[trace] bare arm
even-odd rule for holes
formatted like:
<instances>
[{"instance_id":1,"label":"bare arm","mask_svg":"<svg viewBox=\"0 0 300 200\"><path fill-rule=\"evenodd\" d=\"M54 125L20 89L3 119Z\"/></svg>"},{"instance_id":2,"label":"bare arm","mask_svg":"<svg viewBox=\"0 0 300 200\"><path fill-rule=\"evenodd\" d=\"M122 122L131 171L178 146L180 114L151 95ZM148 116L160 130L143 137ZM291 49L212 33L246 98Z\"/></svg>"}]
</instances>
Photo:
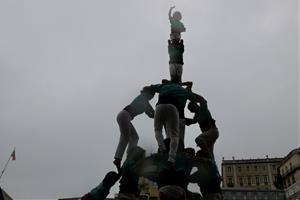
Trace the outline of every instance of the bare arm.
<instances>
[{"instance_id":1,"label":"bare arm","mask_svg":"<svg viewBox=\"0 0 300 200\"><path fill-rule=\"evenodd\" d=\"M146 116L147 114L149 118L154 118L154 112L155 112L151 105L150 104L149 102L148 105L146 112L145 110Z\"/></svg>"},{"instance_id":2,"label":"bare arm","mask_svg":"<svg viewBox=\"0 0 300 200\"><path fill-rule=\"evenodd\" d=\"M185 125L189 126L190 125L197 123L197 120L188 118L185 118Z\"/></svg>"},{"instance_id":3,"label":"bare arm","mask_svg":"<svg viewBox=\"0 0 300 200\"><path fill-rule=\"evenodd\" d=\"M168 17L169 15L169 19L172 19L171 12L172 14L172 10L176 7L175 6L171 6L173 7L170 7Z\"/></svg>"}]
</instances>

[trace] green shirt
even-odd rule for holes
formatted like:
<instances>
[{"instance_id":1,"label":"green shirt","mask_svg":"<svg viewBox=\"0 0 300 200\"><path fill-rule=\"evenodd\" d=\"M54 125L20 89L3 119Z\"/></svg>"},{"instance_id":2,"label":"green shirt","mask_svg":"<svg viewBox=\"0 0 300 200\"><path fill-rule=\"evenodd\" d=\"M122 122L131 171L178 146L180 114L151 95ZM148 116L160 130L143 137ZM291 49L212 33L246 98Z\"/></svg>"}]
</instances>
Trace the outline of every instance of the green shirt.
<instances>
[{"instance_id":1,"label":"green shirt","mask_svg":"<svg viewBox=\"0 0 300 200\"><path fill-rule=\"evenodd\" d=\"M220 177L220 175L216 164L214 160L210 159L206 159L202 158L204 159L198 159L198 163L196 167L197 167L198 171L195 172L191 175L190 175L189 179L191 183L197 183L200 185L204 185L213 180L216 178Z\"/></svg>"},{"instance_id":2,"label":"green shirt","mask_svg":"<svg viewBox=\"0 0 300 200\"><path fill-rule=\"evenodd\" d=\"M179 118L184 118L184 110L187 100L196 101L196 97L195 96L192 92L188 91L181 86L177 84L172 83L168 83L166 84L161 84L151 85L151 90L152 88L153 92L159 93L159 98L157 104L157 105L162 104L170 104L174 105L177 109L179 113Z\"/></svg>"},{"instance_id":3,"label":"green shirt","mask_svg":"<svg viewBox=\"0 0 300 200\"><path fill-rule=\"evenodd\" d=\"M132 160L128 159L123 163L122 168L122 173L121 171L122 176L120 182L120 193L129 193L133 194L137 196L139 195L138 185L139 175L136 171L136 162Z\"/></svg>"},{"instance_id":4,"label":"green shirt","mask_svg":"<svg viewBox=\"0 0 300 200\"><path fill-rule=\"evenodd\" d=\"M205 100L203 101L201 101L200 106L196 111L192 121L192 123L198 123L202 132L206 131L211 128L214 127L215 127L215 120L213 119L211 114L209 110L207 105L207 101Z\"/></svg>"},{"instance_id":5,"label":"green shirt","mask_svg":"<svg viewBox=\"0 0 300 200\"><path fill-rule=\"evenodd\" d=\"M132 118L133 118L138 115L153 109L149 102L149 99L144 96L146 95L141 94L135 98L129 105L124 108L124 110L128 111L130 114Z\"/></svg>"},{"instance_id":6,"label":"green shirt","mask_svg":"<svg viewBox=\"0 0 300 200\"><path fill-rule=\"evenodd\" d=\"M96 200L103 200L108 196L110 188L111 187L107 186L101 182L96 188L92 189L90 193L92 197Z\"/></svg>"},{"instance_id":7,"label":"green shirt","mask_svg":"<svg viewBox=\"0 0 300 200\"><path fill-rule=\"evenodd\" d=\"M207 105L207 101L203 101L205 102L201 102L201 104L199 108L197 110L194 116L194 118L199 124L199 125L207 121L208 120L212 119L212 117Z\"/></svg>"}]
</instances>

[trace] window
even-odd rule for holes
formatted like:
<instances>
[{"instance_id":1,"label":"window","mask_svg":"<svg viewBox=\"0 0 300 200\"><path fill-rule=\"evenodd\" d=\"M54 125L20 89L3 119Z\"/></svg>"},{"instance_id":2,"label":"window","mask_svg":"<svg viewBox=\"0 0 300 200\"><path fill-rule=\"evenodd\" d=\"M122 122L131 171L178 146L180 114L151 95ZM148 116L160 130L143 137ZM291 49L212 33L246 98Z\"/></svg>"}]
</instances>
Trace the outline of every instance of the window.
<instances>
[{"instance_id":1,"label":"window","mask_svg":"<svg viewBox=\"0 0 300 200\"><path fill-rule=\"evenodd\" d=\"M241 177L239 177L239 182L240 186L243 186L243 178Z\"/></svg>"},{"instance_id":2,"label":"window","mask_svg":"<svg viewBox=\"0 0 300 200\"><path fill-rule=\"evenodd\" d=\"M263 180L263 176L261 176L260 179L260 183L261 183L265 182Z\"/></svg>"},{"instance_id":3,"label":"window","mask_svg":"<svg viewBox=\"0 0 300 200\"><path fill-rule=\"evenodd\" d=\"M241 170L241 166L238 167L238 172L239 172L243 171Z\"/></svg>"},{"instance_id":4,"label":"window","mask_svg":"<svg viewBox=\"0 0 300 200\"><path fill-rule=\"evenodd\" d=\"M259 185L259 177L257 175L256 180L256 185Z\"/></svg>"},{"instance_id":5,"label":"window","mask_svg":"<svg viewBox=\"0 0 300 200\"><path fill-rule=\"evenodd\" d=\"M231 170L231 166L229 166L228 168L227 166L227 171L230 172L231 172L232 168Z\"/></svg>"},{"instance_id":6,"label":"window","mask_svg":"<svg viewBox=\"0 0 300 200\"><path fill-rule=\"evenodd\" d=\"M234 182L232 177L228 177L228 187L234 187Z\"/></svg>"},{"instance_id":7,"label":"window","mask_svg":"<svg viewBox=\"0 0 300 200\"><path fill-rule=\"evenodd\" d=\"M292 163L289 163L290 166L290 170L292 170Z\"/></svg>"},{"instance_id":8,"label":"window","mask_svg":"<svg viewBox=\"0 0 300 200\"><path fill-rule=\"evenodd\" d=\"M296 181L295 180L294 174L292 177L292 183L293 185Z\"/></svg>"},{"instance_id":9,"label":"window","mask_svg":"<svg viewBox=\"0 0 300 200\"><path fill-rule=\"evenodd\" d=\"M249 166L246 166L247 171L249 171Z\"/></svg>"},{"instance_id":10,"label":"window","mask_svg":"<svg viewBox=\"0 0 300 200\"><path fill-rule=\"evenodd\" d=\"M254 171L257 171L257 166L254 166Z\"/></svg>"},{"instance_id":11,"label":"window","mask_svg":"<svg viewBox=\"0 0 300 200\"><path fill-rule=\"evenodd\" d=\"M264 176L264 181L265 185L267 185L269 181L268 178L268 176Z\"/></svg>"},{"instance_id":12,"label":"window","mask_svg":"<svg viewBox=\"0 0 300 200\"><path fill-rule=\"evenodd\" d=\"M248 184L250 187L251 183L251 177L248 177Z\"/></svg>"},{"instance_id":13,"label":"window","mask_svg":"<svg viewBox=\"0 0 300 200\"><path fill-rule=\"evenodd\" d=\"M265 171L266 170L266 166L262 166L262 170Z\"/></svg>"},{"instance_id":14,"label":"window","mask_svg":"<svg viewBox=\"0 0 300 200\"><path fill-rule=\"evenodd\" d=\"M274 165L272 165L272 170L275 171L276 171L276 166Z\"/></svg>"}]
</instances>

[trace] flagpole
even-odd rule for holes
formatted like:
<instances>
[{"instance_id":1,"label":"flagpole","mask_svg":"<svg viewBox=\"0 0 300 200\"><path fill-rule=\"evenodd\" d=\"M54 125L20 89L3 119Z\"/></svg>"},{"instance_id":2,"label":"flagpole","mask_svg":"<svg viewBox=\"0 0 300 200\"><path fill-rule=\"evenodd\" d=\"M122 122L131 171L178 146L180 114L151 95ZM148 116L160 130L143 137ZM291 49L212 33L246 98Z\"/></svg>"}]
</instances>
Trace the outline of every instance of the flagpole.
<instances>
[{"instance_id":1,"label":"flagpole","mask_svg":"<svg viewBox=\"0 0 300 200\"><path fill-rule=\"evenodd\" d=\"M12 152L9 157L8 161L7 161L5 166L1 173L0 177L0 181L8 165L10 160L11 160L12 156ZM15 151L15 147L13 151L14 153Z\"/></svg>"}]
</instances>

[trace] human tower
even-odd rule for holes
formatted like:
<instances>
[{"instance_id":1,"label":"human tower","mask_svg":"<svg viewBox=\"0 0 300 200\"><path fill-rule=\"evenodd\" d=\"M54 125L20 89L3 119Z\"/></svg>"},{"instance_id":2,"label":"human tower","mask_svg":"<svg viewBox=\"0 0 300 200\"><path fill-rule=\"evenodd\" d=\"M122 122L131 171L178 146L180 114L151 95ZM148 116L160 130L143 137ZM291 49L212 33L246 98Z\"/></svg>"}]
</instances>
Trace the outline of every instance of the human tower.
<instances>
[{"instance_id":1,"label":"human tower","mask_svg":"<svg viewBox=\"0 0 300 200\"><path fill-rule=\"evenodd\" d=\"M181 21L182 17L179 11L172 12L175 6L170 8L168 15L171 26L170 38L168 40L169 65L170 80L163 79L161 83L145 86L140 93L132 102L119 112L117 116L117 121L120 131L120 136L114 157L113 163L116 167L118 172L112 172L107 173L101 184L82 197L83 200L100 199L104 199L109 193L110 188L120 179L120 188L118 196L119 199L138 199L140 195L139 184L139 177L144 177L156 183L161 193L161 199L170 197L180 190L171 187L182 188L184 199L222 199L220 184L221 179L214 158L214 145L219 135L215 122L208 108L206 99L192 91L192 82L182 82L184 43L181 34L186 31L185 27ZM138 115L144 113L154 120L154 130L155 136L158 146L158 152L148 157L145 157L145 150L138 146L139 136L132 123L133 119ZM184 143L185 133L185 125L198 124L201 131L195 142L199 150L192 148L186 148ZM187 189L188 183L198 183L202 197L199 195L193 196ZM187 107L190 112L194 113L192 120L185 117L184 112L187 102L189 102ZM154 110L149 102L154 96L158 92L158 101ZM127 155L126 159L122 164L122 159L126 149L127 147ZM198 169L195 173L191 173L193 166ZM182 195L175 195L174 199ZM165 130L165 137L162 131Z\"/></svg>"}]
</instances>

